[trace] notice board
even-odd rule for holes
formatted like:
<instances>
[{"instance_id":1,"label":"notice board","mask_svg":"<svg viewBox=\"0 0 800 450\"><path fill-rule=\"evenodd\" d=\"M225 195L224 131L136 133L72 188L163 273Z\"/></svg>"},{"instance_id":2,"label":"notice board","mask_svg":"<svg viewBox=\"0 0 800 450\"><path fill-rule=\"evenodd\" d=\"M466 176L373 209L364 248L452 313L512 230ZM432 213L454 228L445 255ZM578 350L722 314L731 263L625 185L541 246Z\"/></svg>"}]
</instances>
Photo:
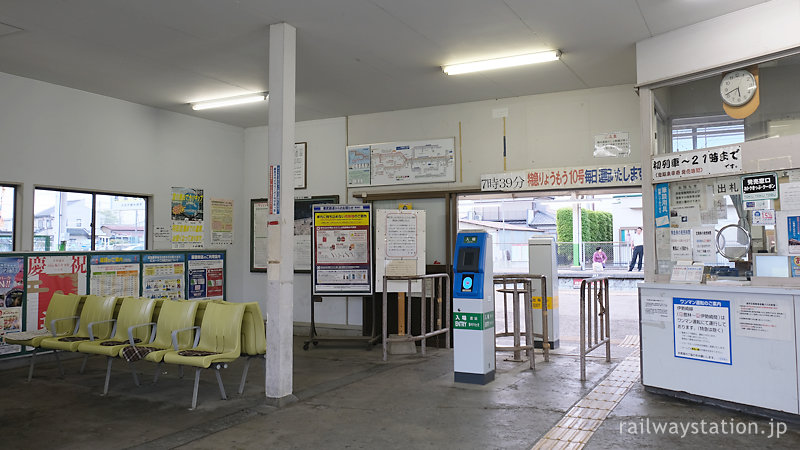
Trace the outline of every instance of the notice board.
<instances>
[{"instance_id":1,"label":"notice board","mask_svg":"<svg viewBox=\"0 0 800 450\"><path fill-rule=\"evenodd\" d=\"M367 204L346 205L340 204L313 204L312 263L312 291L314 295L371 295L373 275L372 262L372 216L371 205Z\"/></svg>"}]
</instances>

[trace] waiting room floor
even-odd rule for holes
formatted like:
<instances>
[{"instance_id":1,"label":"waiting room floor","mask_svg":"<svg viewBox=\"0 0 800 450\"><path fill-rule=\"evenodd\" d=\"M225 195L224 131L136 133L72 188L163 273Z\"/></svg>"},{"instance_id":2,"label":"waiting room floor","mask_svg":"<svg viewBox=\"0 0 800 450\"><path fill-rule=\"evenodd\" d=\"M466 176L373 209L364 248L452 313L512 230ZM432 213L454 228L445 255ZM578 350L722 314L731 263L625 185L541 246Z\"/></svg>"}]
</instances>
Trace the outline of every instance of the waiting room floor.
<instances>
[{"instance_id":1,"label":"waiting room floor","mask_svg":"<svg viewBox=\"0 0 800 450\"><path fill-rule=\"evenodd\" d=\"M31 383L26 383L27 367L0 371L2 448L63 448L67 449L166 448L207 449L236 448L323 449L450 449L613 448L800 448L800 424L776 421L645 392L638 379L638 347L614 345L611 364L605 362L601 351L587 363L587 381L580 382L576 342L566 337L547 363L538 352L535 372L527 364L504 361L510 354L498 353L496 380L484 386L453 383L453 351L428 347L428 355L394 355L383 363L379 346L367 352L361 344L325 341L308 351L302 351L302 337L295 338L294 392L299 401L280 408L265 405L263 364L253 363L244 395L236 394L243 361L236 362L222 374L230 400L221 401L213 373L203 373L197 410L189 411L193 377L190 371L180 380L175 367L169 365L156 386L149 383L154 366L141 364L143 386L136 388L126 365L116 362L108 397L101 396L106 364L102 357L90 358L86 374L78 374L81 358L65 361L66 376L60 379L55 362L41 359ZM743 427L747 423L748 433L738 433Z\"/></svg>"}]
</instances>

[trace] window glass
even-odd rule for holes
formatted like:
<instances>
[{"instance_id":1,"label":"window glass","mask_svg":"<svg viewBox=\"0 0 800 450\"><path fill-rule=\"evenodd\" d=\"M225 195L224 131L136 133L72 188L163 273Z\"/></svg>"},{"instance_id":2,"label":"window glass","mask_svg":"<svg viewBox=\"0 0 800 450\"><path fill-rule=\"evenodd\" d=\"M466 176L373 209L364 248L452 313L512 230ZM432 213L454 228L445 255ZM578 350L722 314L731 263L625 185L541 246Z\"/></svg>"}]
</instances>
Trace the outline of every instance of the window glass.
<instances>
[{"instance_id":1,"label":"window glass","mask_svg":"<svg viewBox=\"0 0 800 450\"><path fill-rule=\"evenodd\" d=\"M146 198L136 197L43 189L34 189L34 251L76 251L99 250L145 250Z\"/></svg>"},{"instance_id":2,"label":"window glass","mask_svg":"<svg viewBox=\"0 0 800 450\"><path fill-rule=\"evenodd\" d=\"M141 197L129 197L114 195L96 194L96 221L95 250L145 250L145 220L146 216L145 209L145 199Z\"/></svg>"},{"instance_id":3,"label":"window glass","mask_svg":"<svg viewBox=\"0 0 800 450\"><path fill-rule=\"evenodd\" d=\"M0 251L14 251L14 228L15 194L16 188L13 186L0 185Z\"/></svg>"}]
</instances>

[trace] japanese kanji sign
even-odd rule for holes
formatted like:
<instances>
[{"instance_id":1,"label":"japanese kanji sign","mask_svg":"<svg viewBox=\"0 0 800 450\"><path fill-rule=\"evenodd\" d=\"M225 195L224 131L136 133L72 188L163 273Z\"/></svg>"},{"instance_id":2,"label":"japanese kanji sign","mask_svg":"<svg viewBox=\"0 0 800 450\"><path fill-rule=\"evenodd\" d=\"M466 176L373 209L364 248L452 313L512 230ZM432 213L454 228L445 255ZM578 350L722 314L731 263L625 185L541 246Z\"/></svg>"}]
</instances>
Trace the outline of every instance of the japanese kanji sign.
<instances>
[{"instance_id":1,"label":"japanese kanji sign","mask_svg":"<svg viewBox=\"0 0 800 450\"><path fill-rule=\"evenodd\" d=\"M654 157L652 163L653 181L662 181L685 178L718 174L737 173L742 171L741 146L728 146L682 152L677 152L666 155Z\"/></svg>"},{"instance_id":2,"label":"japanese kanji sign","mask_svg":"<svg viewBox=\"0 0 800 450\"><path fill-rule=\"evenodd\" d=\"M562 168L530 169L518 171L512 171L496 174L485 174L481 176L481 191L522 191L543 190L563 188L576 188L641 185L642 181L642 173L641 164L633 164L612 165L596 167L576 167Z\"/></svg>"},{"instance_id":3,"label":"japanese kanji sign","mask_svg":"<svg viewBox=\"0 0 800 450\"><path fill-rule=\"evenodd\" d=\"M750 175L742 177L742 201L750 200L778 199L778 182L777 173L772 172L766 173Z\"/></svg>"}]
</instances>

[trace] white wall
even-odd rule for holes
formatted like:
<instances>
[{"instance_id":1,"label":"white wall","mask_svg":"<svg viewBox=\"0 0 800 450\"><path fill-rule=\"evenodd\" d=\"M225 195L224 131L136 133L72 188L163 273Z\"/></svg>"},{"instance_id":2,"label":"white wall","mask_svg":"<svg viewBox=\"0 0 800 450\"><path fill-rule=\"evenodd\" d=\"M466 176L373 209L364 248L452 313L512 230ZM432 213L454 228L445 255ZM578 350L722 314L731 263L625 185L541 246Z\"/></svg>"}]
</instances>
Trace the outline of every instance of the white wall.
<instances>
[{"instance_id":1,"label":"white wall","mask_svg":"<svg viewBox=\"0 0 800 450\"><path fill-rule=\"evenodd\" d=\"M800 0L772 0L738 11L685 27L638 42L636 46L637 84L644 85L751 59L800 46Z\"/></svg>"},{"instance_id":2,"label":"white wall","mask_svg":"<svg viewBox=\"0 0 800 450\"><path fill-rule=\"evenodd\" d=\"M307 142L307 189L296 190L296 197L301 197L338 195L341 203L347 203L345 175L346 169L345 158L346 135L344 118L329 119L297 123L295 131L295 142ZM249 206L250 198L266 198L268 181L266 169L268 165L268 127L256 127L245 130L244 189L242 202ZM318 303L315 310L317 323L361 325L362 320L361 300L333 297L326 297L322 303ZM266 300L266 273L249 273L249 250L240 257L243 264L243 282L244 296L247 301L259 301L264 309ZM294 322L310 322L310 274L295 274L294 283ZM249 210L242 220L248 226L248 232L245 237L249 248Z\"/></svg>"},{"instance_id":3,"label":"white wall","mask_svg":"<svg viewBox=\"0 0 800 450\"><path fill-rule=\"evenodd\" d=\"M480 174L503 172L503 121L493 117L493 109L509 108L506 123L507 153L507 170L517 170L576 166L596 161L608 164L616 164L640 160L640 144L638 98L631 85L617 86L434 107L354 116L350 117L348 129L349 145L432 138L456 137L456 182L392 187L357 188L357 192L446 189L450 187L480 188ZM627 158L595 160L592 155L594 135L615 131L628 132L632 143L632 154ZM463 160L459 161L458 152L459 121L461 126ZM459 164L463 164L463 181L460 175Z\"/></svg>"},{"instance_id":4,"label":"white wall","mask_svg":"<svg viewBox=\"0 0 800 450\"><path fill-rule=\"evenodd\" d=\"M153 196L151 224L169 226L171 186L204 188L207 212L210 205L208 198L235 199L235 244L226 247L228 254L227 271L228 277L227 294L232 299L242 298L242 287L238 276L244 269L242 258L247 230L241 218L247 216L242 194L241 172L243 164L244 134L243 129L11 75L0 73L0 181L20 184L22 188L21 228L18 235L19 249L31 250L33 223L33 192L35 185L84 190L99 190ZM206 213L206 226L210 228L210 214Z\"/></svg>"}]
</instances>

